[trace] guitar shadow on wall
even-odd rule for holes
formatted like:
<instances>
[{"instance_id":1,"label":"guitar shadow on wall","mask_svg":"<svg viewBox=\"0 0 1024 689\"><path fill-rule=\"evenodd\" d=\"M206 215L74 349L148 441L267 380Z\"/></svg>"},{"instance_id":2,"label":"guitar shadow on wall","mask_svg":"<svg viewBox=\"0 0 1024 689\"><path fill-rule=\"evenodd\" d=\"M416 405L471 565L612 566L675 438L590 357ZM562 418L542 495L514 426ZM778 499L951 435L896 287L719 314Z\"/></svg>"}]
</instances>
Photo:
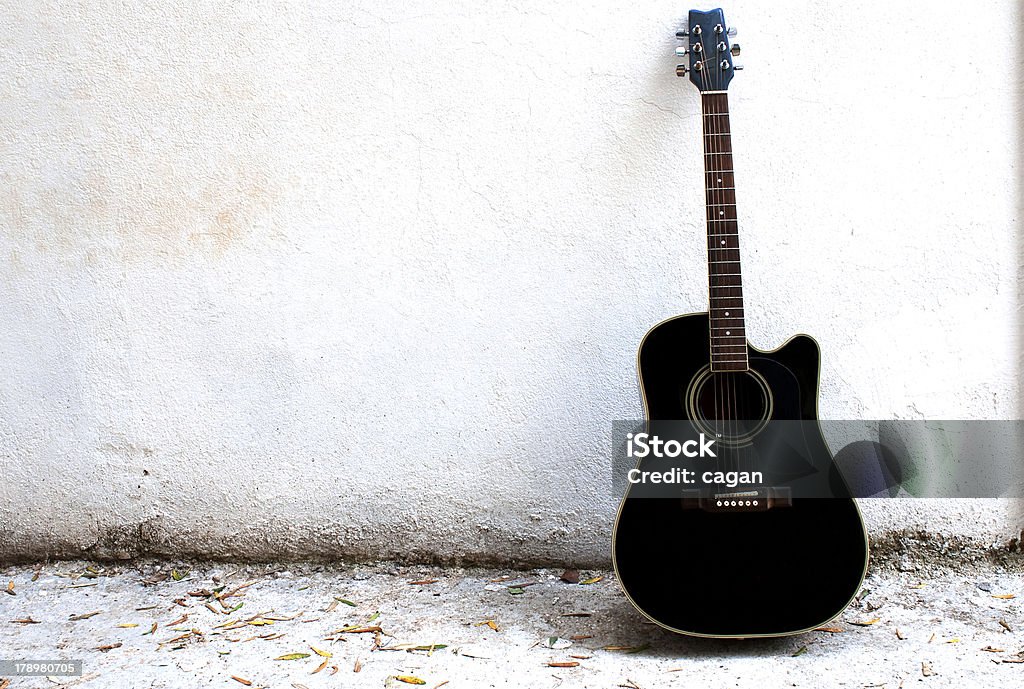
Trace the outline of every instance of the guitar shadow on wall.
<instances>
[{"instance_id":1,"label":"guitar shadow on wall","mask_svg":"<svg viewBox=\"0 0 1024 689\"><path fill-rule=\"evenodd\" d=\"M916 475L916 468L905 446L901 443L885 443L874 441L862 440L850 443L838 451L834 456L834 463L844 477L853 496L857 498L887 498L896 497L905 481L912 480Z\"/></svg>"}]
</instances>

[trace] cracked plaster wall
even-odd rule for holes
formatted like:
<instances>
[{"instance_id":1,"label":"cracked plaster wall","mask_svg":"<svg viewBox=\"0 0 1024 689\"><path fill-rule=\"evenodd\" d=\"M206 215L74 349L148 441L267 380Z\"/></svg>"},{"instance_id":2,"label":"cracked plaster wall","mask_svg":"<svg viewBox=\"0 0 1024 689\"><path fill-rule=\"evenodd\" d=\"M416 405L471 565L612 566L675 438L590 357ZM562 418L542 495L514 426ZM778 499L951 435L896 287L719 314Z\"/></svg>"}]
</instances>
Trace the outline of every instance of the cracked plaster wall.
<instances>
[{"instance_id":1,"label":"cracked plaster wall","mask_svg":"<svg viewBox=\"0 0 1024 689\"><path fill-rule=\"evenodd\" d=\"M387 556L604 562L614 507L608 481L611 420L641 415L634 372L635 348L646 329L667 316L705 308L698 103L693 87L673 75L673 34L683 9L676 3L326 2L186 2L141 5L0 2L0 361L0 557L153 552L248 556ZM731 90L750 340L764 349L804 330L823 347L821 412L829 418L1015 418L1019 416L1018 78L1014 30L988 32L983 53L950 55L949 29L963 5L931 2L926 13L879 2L800 3L727 5L748 65ZM873 503L864 507L875 535L915 528L997 539L1010 530L997 505ZM984 22L1009 29L1020 24L1013 2L991 2Z\"/></svg>"}]
</instances>

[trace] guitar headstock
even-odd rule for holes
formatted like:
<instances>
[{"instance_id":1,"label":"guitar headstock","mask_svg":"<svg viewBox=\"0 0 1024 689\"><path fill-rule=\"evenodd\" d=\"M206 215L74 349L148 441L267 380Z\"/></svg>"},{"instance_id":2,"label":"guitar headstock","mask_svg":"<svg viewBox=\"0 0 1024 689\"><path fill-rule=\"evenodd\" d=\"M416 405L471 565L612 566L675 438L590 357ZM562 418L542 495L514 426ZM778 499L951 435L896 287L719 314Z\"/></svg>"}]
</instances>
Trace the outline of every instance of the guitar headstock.
<instances>
[{"instance_id":1,"label":"guitar headstock","mask_svg":"<svg viewBox=\"0 0 1024 689\"><path fill-rule=\"evenodd\" d=\"M687 24L676 35L684 44L675 50L678 57L688 57L688 63L677 65L676 72L678 76L689 76L692 83L702 92L726 91L734 73L743 67L734 62L734 58L740 54L740 46L730 41L736 34L736 28L727 27L722 9L715 9L705 12L690 10Z\"/></svg>"}]
</instances>

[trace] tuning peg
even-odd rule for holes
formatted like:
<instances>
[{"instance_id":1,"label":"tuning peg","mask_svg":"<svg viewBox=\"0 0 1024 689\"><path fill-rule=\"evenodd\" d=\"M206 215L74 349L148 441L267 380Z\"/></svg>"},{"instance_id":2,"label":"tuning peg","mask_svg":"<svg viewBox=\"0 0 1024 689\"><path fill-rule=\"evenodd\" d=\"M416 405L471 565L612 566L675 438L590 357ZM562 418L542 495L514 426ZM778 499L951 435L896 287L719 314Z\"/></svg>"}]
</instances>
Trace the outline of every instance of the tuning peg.
<instances>
[{"instance_id":1,"label":"tuning peg","mask_svg":"<svg viewBox=\"0 0 1024 689\"><path fill-rule=\"evenodd\" d=\"M684 64L680 64L676 66L676 76L681 77L686 76L688 71L688 67Z\"/></svg>"},{"instance_id":2,"label":"tuning peg","mask_svg":"<svg viewBox=\"0 0 1024 689\"><path fill-rule=\"evenodd\" d=\"M729 27L727 31L727 35L730 37L734 37L737 35L738 31L735 27Z\"/></svg>"},{"instance_id":3,"label":"tuning peg","mask_svg":"<svg viewBox=\"0 0 1024 689\"><path fill-rule=\"evenodd\" d=\"M683 23L680 30L676 32L676 37L681 39L689 36L689 30L688 23Z\"/></svg>"},{"instance_id":4,"label":"tuning peg","mask_svg":"<svg viewBox=\"0 0 1024 689\"><path fill-rule=\"evenodd\" d=\"M739 56L741 53L741 46L737 43L733 43L730 49L732 56Z\"/></svg>"},{"instance_id":5,"label":"tuning peg","mask_svg":"<svg viewBox=\"0 0 1024 689\"><path fill-rule=\"evenodd\" d=\"M743 70L744 69L744 65L739 63L734 63L733 65L733 69L737 71Z\"/></svg>"},{"instance_id":6,"label":"tuning peg","mask_svg":"<svg viewBox=\"0 0 1024 689\"><path fill-rule=\"evenodd\" d=\"M677 47L674 52L677 57L685 57L689 52L688 48L682 47Z\"/></svg>"}]
</instances>

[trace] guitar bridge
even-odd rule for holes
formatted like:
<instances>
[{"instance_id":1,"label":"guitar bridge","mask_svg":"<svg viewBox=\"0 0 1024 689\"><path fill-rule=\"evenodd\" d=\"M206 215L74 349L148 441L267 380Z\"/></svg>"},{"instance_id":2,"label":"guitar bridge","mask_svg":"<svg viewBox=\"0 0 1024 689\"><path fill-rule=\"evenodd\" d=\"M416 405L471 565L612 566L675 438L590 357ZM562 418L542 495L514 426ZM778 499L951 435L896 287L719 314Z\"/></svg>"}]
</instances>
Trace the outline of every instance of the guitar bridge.
<instances>
[{"instance_id":1,"label":"guitar bridge","mask_svg":"<svg viewBox=\"0 0 1024 689\"><path fill-rule=\"evenodd\" d=\"M786 507L792 507L792 496L790 487L764 487L751 490L737 491L707 494L700 490L690 489L682 491L682 509L700 509L710 512L763 512L773 508Z\"/></svg>"}]
</instances>

